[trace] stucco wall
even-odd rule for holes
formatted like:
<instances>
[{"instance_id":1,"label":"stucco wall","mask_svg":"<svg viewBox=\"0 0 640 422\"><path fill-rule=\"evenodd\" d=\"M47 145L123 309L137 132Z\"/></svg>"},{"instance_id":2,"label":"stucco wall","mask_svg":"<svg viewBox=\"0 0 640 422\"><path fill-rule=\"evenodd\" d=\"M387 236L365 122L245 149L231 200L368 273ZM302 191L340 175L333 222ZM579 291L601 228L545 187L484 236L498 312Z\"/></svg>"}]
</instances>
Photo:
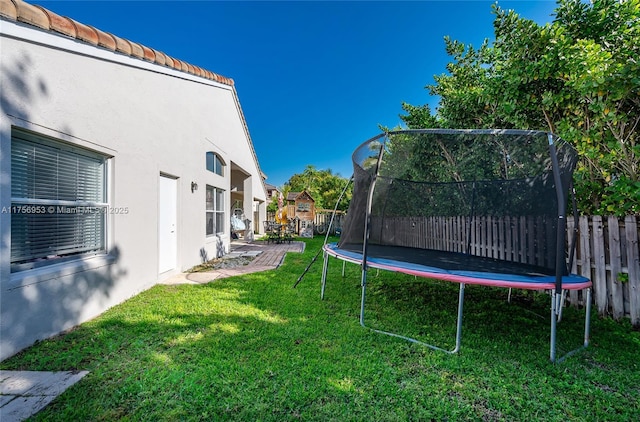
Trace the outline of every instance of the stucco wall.
<instances>
[{"instance_id":1,"label":"stucco wall","mask_svg":"<svg viewBox=\"0 0 640 422\"><path fill-rule=\"evenodd\" d=\"M251 199L265 200L260 174L249 146L232 87L92 46L67 38L12 22L2 21L0 44L0 91L2 110L0 126L0 206L10 207L10 162L11 128L22 128L110 156L108 177L110 206L127 212L109 216L108 242L109 256L10 274L10 214L3 214L0 229L2 248L0 259L1 297L0 360L40 339L48 337L97 315L112 306L153 285L159 280L198 264L203 248L210 257L215 256L216 238L205 237L205 185L211 185L227 190L225 200L229 205L230 170L222 177L205 170L205 152L214 150L228 163L232 162L251 175ZM167 273L158 274L158 185L161 172L178 179L177 268ZM192 193L191 182L198 183L198 189ZM228 246L229 238L226 234L221 240Z\"/></svg>"}]
</instances>

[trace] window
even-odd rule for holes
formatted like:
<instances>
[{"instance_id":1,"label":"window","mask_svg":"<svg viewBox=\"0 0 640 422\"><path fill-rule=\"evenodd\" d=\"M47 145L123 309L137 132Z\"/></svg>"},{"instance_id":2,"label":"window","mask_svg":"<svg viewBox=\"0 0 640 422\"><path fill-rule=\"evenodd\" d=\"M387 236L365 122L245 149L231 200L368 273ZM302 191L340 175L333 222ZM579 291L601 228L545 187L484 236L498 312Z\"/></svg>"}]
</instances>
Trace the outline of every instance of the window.
<instances>
[{"instance_id":1,"label":"window","mask_svg":"<svg viewBox=\"0 0 640 422\"><path fill-rule=\"evenodd\" d=\"M310 203L306 202L299 202L297 205L297 211L300 212L309 212L310 210Z\"/></svg>"},{"instance_id":2,"label":"window","mask_svg":"<svg viewBox=\"0 0 640 422\"><path fill-rule=\"evenodd\" d=\"M107 209L106 196L106 157L78 148L20 131L13 131L11 149L11 264L12 272L57 262L66 258L89 254L105 253L105 238Z\"/></svg>"},{"instance_id":3,"label":"window","mask_svg":"<svg viewBox=\"0 0 640 422\"><path fill-rule=\"evenodd\" d=\"M206 152L206 169L223 177L223 171L224 163L218 154L211 152Z\"/></svg>"},{"instance_id":4,"label":"window","mask_svg":"<svg viewBox=\"0 0 640 422\"><path fill-rule=\"evenodd\" d=\"M206 235L209 236L224 232L225 228L224 207L224 191L207 185L206 188Z\"/></svg>"}]
</instances>

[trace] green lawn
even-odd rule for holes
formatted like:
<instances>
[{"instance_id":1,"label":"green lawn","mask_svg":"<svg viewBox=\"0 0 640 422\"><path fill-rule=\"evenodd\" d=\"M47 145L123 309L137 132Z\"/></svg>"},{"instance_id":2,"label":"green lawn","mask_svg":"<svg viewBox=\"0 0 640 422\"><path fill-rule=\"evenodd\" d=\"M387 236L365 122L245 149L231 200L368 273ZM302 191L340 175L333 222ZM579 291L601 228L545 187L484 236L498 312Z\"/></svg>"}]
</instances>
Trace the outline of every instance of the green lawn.
<instances>
[{"instance_id":1,"label":"green lawn","mask_svg":"<svg viewBox=\"0 0 640 422\"><path fill-rule=\"evenodd\" d=\"M467 286L461 353L450 355L368 330L359 326L360 274L358 266L348 265L345 280L341 276L341 262L331 260L325 300L320 300L320 257L296 289L293 284L321 246L323 238L309 240L304 254L290 253L278 270L225 279L206 285L155 286L65 335L36 345L0 365L3 370L89 370L89 374L36 416L35 420L224 420L269 421L306 420L328 421L483 420L576 420L623 421L640 420L640 334L627 323L592 317L592 346L558 365L548 362L548 297L519 292L512 304L506 302L506 289ZM458 285L395 274L371 271L368 286L368 323L378 328L395 331L449 347L453 346ZM558 328L560 352L581 343L584 310L567 309Z\"/></svg>"}]
</instances>

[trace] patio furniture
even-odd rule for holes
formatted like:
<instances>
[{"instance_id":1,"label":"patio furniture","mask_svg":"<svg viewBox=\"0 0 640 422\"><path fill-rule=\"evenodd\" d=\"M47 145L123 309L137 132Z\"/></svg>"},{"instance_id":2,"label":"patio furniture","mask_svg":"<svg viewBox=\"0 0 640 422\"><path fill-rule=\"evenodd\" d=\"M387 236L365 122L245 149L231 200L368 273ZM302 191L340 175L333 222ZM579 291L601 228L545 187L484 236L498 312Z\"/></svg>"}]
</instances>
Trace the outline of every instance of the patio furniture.
<instances>
[{"instance_id":1,"label":"patio furniture","mask_svg":"<svg viewBox=\"0 0 640 422\"><path fill-rule=\"evenodd\" d=\"M277 243L281 243L282 239L281 235L281 231L282 225L276 223L272 221L263 221L265 232L267 239L267 243L273 242Z\"/></svg>"}]
</instances>

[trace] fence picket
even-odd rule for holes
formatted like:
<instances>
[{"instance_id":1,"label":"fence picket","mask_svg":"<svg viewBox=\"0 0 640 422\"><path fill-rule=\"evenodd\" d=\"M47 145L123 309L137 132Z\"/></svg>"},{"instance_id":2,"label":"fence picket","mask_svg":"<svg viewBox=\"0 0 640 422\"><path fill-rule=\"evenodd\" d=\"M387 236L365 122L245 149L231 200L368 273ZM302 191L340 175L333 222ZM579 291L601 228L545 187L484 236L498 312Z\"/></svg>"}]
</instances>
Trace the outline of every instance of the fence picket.
<instances>
[{"instance_id":1,"label":"fence picket","mask_svg":"<svg viewBox=\"0 0 640 422\"><path fill-rule=\"evenodd\" d=\"M604 233L601 216L592 216L592 231L593 255L592 255L595 266L594 276L592 280L595 291L600 292L597 296L598 311L602 314L606 312L609 300L608 294L602 294L602 292L607 292L607 285L605 253L604 237Z\"/></svg>"},{"instance_id":2,"label":"fence picket","mask_svg":"<svg viewBox=\"0 0 640 422\"><path fill-rule=\"evenodd\" d=\"M580 274L592 280L593 278L591 272L591 253L590 240L589 219L585 216L581 216L579 219L580 241L580 258L581 263ZM599 291L594 288L595 298L598 311L601 314L605 314L607 307L607 296L606 291Z\"/></svg>"},{"instance_id":3,"label":"fence picket","mask_svg":"<svg viewBox=\"0 0 640 422\"><path fill-rule=\"evenodd\" d=\"M629 311L632 324L636 325L640 324L640 256L638 240L638 232L636 220L635 216L627 216L625 219L625 230L626 240L627 260L629 291L629 299L630 307Z\"/></svg>"},{"instance_id":4,"label":"fence picket","mask_svg":"<svg viewBox=\"0 0 640 422\"><path fill-rule=\"evenodd\" d=\"M568 242L568 246L570 247L573 241L572 237L575 230L575 225L576 223L574 217L568 217L567 222L567 232L569 235L567 236ZM578 305L578 291L572 289L569 293L569 301L571 304ZM570 270L572 274L578 274L577 265L577 256L574 256L571 266Z\"/></svg>"},{"instance_id":5,"label":"fence picket","mask_svg":"<svg viewBox=\"0 0 640 422\"><path fill-rule=\"evenodd\" d=\"M624 290L619 280L619 276L622 270L622 258L620 246L620 230L617 216L609 216L607 222L608 230L610 270L611 274L608 286L610 293L612 315L616 320L625 315L624 302Z\"/></svg>"},{"instance_id":6,"label":"fence picket","mask_svg":"<svg viewBox=\"0 0 640 422\"><path fill-rule=\"evenodd\" d=\"M514 261L513 252L513 243L512 237L513 225L511 217L507 216L505 226L505 238L506 236L505 245L505 255L507 256L504 258L508 261Z\"/></svg>"}]
</instances>

